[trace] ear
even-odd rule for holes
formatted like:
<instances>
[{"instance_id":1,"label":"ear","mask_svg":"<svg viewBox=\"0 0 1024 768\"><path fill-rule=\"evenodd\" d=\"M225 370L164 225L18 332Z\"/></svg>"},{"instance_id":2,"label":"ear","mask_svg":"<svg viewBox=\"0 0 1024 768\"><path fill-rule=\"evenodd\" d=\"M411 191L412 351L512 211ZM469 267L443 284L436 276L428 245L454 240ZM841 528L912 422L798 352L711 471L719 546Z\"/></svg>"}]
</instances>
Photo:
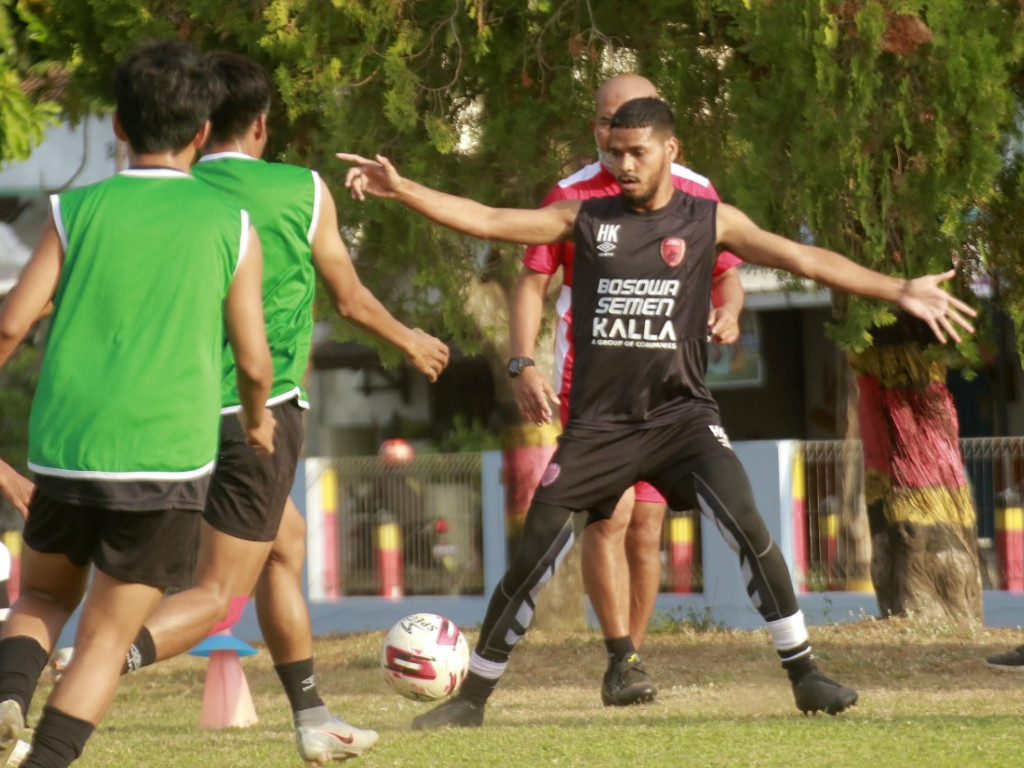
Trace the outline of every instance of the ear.
<instances>
[{"instance_id":1,"label":"ear","mask_svg":"<svg viewBox=\"0 0 1024 768\"><path fill-rule=\"evenodd\" d=\"M266 138L267 134L267 127L268 113L264 112L261 112L253 123L253 138L260 141Z\"/></svg>"},{"instance_id":2,"label":"ear","mask_svg":"<svg viewBox=\"0 0 1024 768\"><path fill-rule=\"evenodd\" d=\"M117 111L113 115L113 129L116 138L123 142L127 142L127 137L121 125Z\"/></svg>"},{"instance_id":3,"label":"ear","mask_svg":"<svg viewBox=\"0 0 1024 768\"><path fill-rule=\"evenodd\" d=\"M677 137L671 136L666 143L666 150L669 157L671 162L673 162L681 158L681 142Z\"/></svg>"},{"instance_id":4,"label":"ear","mask_svg":"<svg viewBox=\"0 0 1024 768\"><path fill-rule=\"evenodd\" d=\"M207 118L197 132L192 142L193 145L197 151L202 149L206 144L209 139L211 131L211 121Z\"/></svg>"}]
</instances>

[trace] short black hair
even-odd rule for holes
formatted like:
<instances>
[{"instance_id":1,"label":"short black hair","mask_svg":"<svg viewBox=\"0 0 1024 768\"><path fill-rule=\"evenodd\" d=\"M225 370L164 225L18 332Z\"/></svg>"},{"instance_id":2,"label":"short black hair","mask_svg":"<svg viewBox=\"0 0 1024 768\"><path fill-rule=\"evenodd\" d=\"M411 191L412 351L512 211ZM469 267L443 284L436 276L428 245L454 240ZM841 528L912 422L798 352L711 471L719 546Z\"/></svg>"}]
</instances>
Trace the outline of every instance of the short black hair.
<instances>
[{"instance_id":1,"label":"short black hair","mask_svg":"<svg viewBox=\"0 0 1024 768\"><path fill-rule=\"evenodd\" d=\"M623 128L629 129L649 127L656 130L671 135L675 135L675 123L673 111L666 102L656 97L644 97L628 101L621 105L611 118L610 129Z\"/></svg>"},{"instance_id":2,"label":"short black hair","mask_svg":"<svg viewBox=\"0 0 1024 768\"><path fill-rule=\"evenodd\" d=\"M214 51L206 56L214 76L220 81L220 99L211 112L211 143L222 143L243 135L260 114L269 111L274 91L273 81L264 69L252 59L240 54L223 51Z\"/></svg>"},{"instance_id":3,"label":"short black hair","mask_svg":"<svg viewBox=\"0 0 1024 768\"><path fill-rule=\"evenodd\" d=\"M191 45L169 40L156 40L137 46L117 67L112 80L118 119L132 149L138 153L146 153L182 150L191 142L209 116L216 99L217 85L204 58Z\"/></svg>"}]
</instances>

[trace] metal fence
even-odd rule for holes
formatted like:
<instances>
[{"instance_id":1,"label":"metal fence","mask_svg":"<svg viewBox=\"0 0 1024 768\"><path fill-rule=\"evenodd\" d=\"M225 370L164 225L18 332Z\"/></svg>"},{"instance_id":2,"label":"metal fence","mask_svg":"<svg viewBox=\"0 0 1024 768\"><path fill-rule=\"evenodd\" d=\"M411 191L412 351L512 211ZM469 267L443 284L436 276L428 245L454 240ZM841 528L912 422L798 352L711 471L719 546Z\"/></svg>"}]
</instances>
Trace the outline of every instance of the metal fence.
<instances>
[{"instance_id":1,"label":"metal fence","mask_svg":"<svg viewBox=\"0 0 1024 768\"><path fill-rule=\"evenodd\" d=\"M859 441L808 441L800 444L800 452L804 461L808 590L855 590L870 589L870 540L863 494L863 469L862 448ZM965 472L977 513L979 553L985 590L1005 588L1008 567L1021 568L1020 563L1010 562L997 551L997 515L1007 502L1007 492L1019 491L1024 477L1024 437L964 438L960 442Z\"/></svg>"},{"instance_id":2,"label":"metal fence","mask_svg":"<svg viewBox=\"0 0 1024 768\"><path fill-rule=\"evenodd\" d=\"M481 551L481 455L463 453L442 455L420 455L405 465L389 466L376 456L320 460L317 476L306 480L320 485L331 529L322 532L331 539L324 564L330 573L327 592L330 596L353 595L381 595L389 597L404 595L481 594L483 586ZM323 580L322 573L310 576Z\"/></svg>"}]
</instances>

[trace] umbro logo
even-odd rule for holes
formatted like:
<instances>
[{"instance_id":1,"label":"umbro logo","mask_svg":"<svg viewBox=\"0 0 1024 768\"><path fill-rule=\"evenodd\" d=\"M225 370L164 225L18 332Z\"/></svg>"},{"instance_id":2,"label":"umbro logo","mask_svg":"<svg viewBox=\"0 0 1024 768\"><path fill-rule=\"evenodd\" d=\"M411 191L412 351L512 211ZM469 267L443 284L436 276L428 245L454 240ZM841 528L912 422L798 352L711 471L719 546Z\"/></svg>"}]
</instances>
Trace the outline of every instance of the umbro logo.
<instances>
[{"instance_id":1,"label":"umbro logo","mask_svg":"<svg viewBox=\"0 0 1024 768\"><path fill-rule=\"evenodd\" d=\"M600 257L609 257L614 256L618 240L618 231L621 225L613 224L605 224L601 223L598 227L596 238L598 242L596 249Z\"/></svg>"}]
</instances>

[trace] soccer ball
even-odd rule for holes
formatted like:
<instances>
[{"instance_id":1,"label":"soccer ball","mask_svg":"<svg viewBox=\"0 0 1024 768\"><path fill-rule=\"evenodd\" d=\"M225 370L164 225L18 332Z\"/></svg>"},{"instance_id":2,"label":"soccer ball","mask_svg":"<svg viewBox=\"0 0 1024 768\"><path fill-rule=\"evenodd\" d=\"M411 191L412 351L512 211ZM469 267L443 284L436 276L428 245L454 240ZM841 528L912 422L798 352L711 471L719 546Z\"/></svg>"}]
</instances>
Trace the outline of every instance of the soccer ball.
<instances>
[{"instance_id":1,"label":"soccer ball","mask_svg":"<svg viewBox=\"0 0 1024 768\"><path fill-rule=\"evenodd\" d=\"M381 661L385 680L394 691L407 698L418 701L435 701L446 697L458 690L467 674L469 663L469 648L464 636L455 624L442 616L430 613L416 613L403 618L392 627L384 639L381 652Z\"/></svg>"}]
</instances>

